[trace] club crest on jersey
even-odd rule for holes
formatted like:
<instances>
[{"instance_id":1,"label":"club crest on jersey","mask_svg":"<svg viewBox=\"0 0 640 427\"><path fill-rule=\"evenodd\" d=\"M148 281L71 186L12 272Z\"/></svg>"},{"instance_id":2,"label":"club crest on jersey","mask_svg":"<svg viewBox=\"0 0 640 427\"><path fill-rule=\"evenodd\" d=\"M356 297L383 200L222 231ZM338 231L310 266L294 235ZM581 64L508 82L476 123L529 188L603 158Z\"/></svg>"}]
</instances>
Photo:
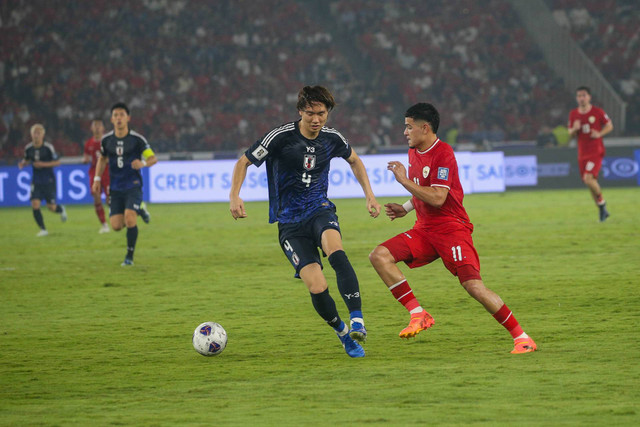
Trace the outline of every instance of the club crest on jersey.
<instances>
[{"instance_id":1,"label":"club crest on jersey","mask_svg":"<svg viewBox=\"0 0 640 427\"><path fill-rule=\"evenodd\" d=\"M303 165L306 170L313 170L316 164L316 155L309 154L305 154L304 157L304 163Z\"/></svg>"},{"instance_id":2,"label":"club crest on jersey","mask_svg":"<svg viewBox=\"0 0 640 427\"><path fill-rule=\"evenodd\" d=\"M590 116L588 119L589 123L591 124L595 123L596 119L594 116Z\"/></svg>"},{"instance_id":3,"label":"club crest on jersey","mask_svg":"<svg viewBox=\"0 0 640 427\"><path fill-rule=\"evenodd\" d=\"M438 179L443 180L447 180L448 178L449 172L449 168L441 167L440 168L439 166L437 175Z\"/></svg>"},{"instance_id":4,"label":"club crest on jersey","mask_svg":"<svg viewBox=\"0 0 640 427\"><path fill-rule=\"evenodd\" d=\"M429 166L425 166L422 171L423 177L423 178L427 178L429 174L430 170L430 168Z\"/></svg>"}]
</instances>

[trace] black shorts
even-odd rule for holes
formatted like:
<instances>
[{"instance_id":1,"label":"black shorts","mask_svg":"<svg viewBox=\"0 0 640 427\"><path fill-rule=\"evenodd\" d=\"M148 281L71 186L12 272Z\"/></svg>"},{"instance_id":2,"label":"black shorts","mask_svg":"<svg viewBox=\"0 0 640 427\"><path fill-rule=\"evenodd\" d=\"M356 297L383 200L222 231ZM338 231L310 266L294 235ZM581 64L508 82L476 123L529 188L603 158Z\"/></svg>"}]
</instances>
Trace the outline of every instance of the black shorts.
<instances>
[{"instance_id":1,"label":"black shorts","mask_svg":"<svg viewBox=\"0 0 640 427\"><path fill-rule=\"evenodd\" d=\"M321 248L321 237L323 232L328 229L334 229L340 232L338 218L334 209L320 209L311 217L301 222L282 224L278 223L279 235L279 241L282 249L292 265L295 269L295 277L299 278L299 272L305 266L312 263L317 263L322 267L321 257L317 248Z\"/></svg>"},{"instance_id":2,"label":"black shorts","mask_svg":"<svg viewBox=\"0 0 640 427\"><path fill-rule=\"evenodd\" d=\"M47 204L56 204L56 183L48 183L46 184L31 184L31 193L30 200L45 200Z\"/></svg>"},{"instance_id":3,"label":"black shorts","mask_svg":"<svg viewBox=\"0 0 640 427\"><path fill-rule=\"evenodd\" d=\"M136 187L131 189L122 191L110 190L110 216L121 214L124 214L125 209L129 209L138 211L142 202L142 187Z\"/></svg>"}]
</instances>

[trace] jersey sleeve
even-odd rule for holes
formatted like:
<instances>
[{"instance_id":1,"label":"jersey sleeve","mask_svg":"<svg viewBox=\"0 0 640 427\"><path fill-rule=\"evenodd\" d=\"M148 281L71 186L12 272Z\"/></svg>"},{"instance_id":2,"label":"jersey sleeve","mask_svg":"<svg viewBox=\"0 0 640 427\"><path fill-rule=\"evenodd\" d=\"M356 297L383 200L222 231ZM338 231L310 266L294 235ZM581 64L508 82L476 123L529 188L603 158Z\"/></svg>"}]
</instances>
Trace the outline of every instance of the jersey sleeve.
<instances>
[{"instance_id":1,"label":"jersey sleeve","mask_svg":"<svg viewBox=\"0 0 640 427\"><path fill-rule=\"evenodd\" d=\"M574 110L572 110L569 115L567 128L571 129L573 125L573 121L575 121L575 119Z\"/></svg>"},{"instance_id":2,"label":"jersey sleeve","mask_svg":"<svg viewBox=\"0 0 640 427\"><path fill-rule=\"evenodd\" d=\"M245 155L254 166L259 166L271 155L276 151L279 143L283 138L281 137L292 130L295 126L291 123L272 130L266 134L245 151Z\"/></svg>"},{"instance_id":3,"label":"jersey sleeve","mask_svg":"<svg viewBox=\"0 0 640 427\"><path fill-rule=\"evenodd\" d=\"M59 160L59 156L56 151L53 145L49 143L45 143L45 147L49 150L51 158L51 161L55 161Z\"/></svg>"},{"instance_id":4,"label":"jersey sleeve","mask_svg":"<svg viewBox=\"0 0 640 427\"><path fill-rule=\"evenodd\" d=\"M601 109L600 111L601 115L601 124L603 127L608 123L611 121L611 120L605 111Z\"/></svg>"},{"instance_id":5,"label":"jersey sleeve","mask_svg":"<svg viewBox=\"0 0 640 427\"><path fill-rule=\"evenodd\" d=\"M100 145L100 151L101 155L106 157L107 156L106 145L107 137L103 137L101 140Z\"/></svg>"},{"instance_id":6,"label":"jersey sleeve","mask_svg":"<svg viewBox=\"0 0 640 427\"><path fill-rule=\"evenodd\" d=\"M454 154L452 150L448 150L443 152L434 158L432 163L433 173L431 184L432 187L444 187L450 190L453 176L453 172L457 166Z\"/></svg>"},{"instance_id":7,"label":"jersey sleeve","mask_svg":"<svg viewBox=\"0 0 640 427\"><path fill-rule=\"evenodd\" d=\"M336 149L334 153L335 157L341 157L348 160L352 153L352 149L346 138L338 131L333 131L335 132L334 137L334 142Z\"/></svg>"},{"instance_id":8,"label":"jersey sleeve","mask_svg":"<svg viewBox=\"0 0 640 427\"><path fill-rule=\"evenodd\" d=\"M140 156L146 158L147 158L155 154L154 153L145 137L138 133L132 131L131 134L135 136L137 141L137 150Z\"/></svg>"}]
</instances>

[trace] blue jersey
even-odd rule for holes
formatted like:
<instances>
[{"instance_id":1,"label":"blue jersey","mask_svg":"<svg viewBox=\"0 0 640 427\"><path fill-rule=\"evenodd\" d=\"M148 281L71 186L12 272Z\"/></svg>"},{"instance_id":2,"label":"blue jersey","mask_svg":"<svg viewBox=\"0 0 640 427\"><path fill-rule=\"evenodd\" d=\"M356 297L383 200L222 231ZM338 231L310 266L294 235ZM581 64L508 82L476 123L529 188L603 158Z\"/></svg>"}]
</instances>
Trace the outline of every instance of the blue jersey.
<instances>
[{"instance_id":1,"label":"blue jersey","mask_svg":"<svg viewBox=\"0 0 640 427\"><path fill-rule=\"evenodd\" d=\"M335 208L335 206L327 197L330 163L331 159L337 157L350 158L352 150L345 138L335 129L323 127L315 139L308 139L299 132L299 121L286 124L274 129L257 141L244 153L252 164L259 166L266 160L269 195L269 222L293 223L302 221L314 214L320 208Z\"/></svg>"},{"instance_id":2,"label":"blue jersey","mask_svg":"<svg viewBox=\"0 0 640 427\"><path fill-rule=\"evenodd\" d=\"M45 142L40 147L36 148L32 141L25 148L25 152L24 159L32 162L32 163L40 161L44 162L57 161L59 158L52 144ZM33 167L32 184L55 184L55 177L53 167L49 167L39 168Z\"/></svg>"},{"instance_id":3,"label":"blue jersey","mask_svg":"<svg viewBox=\"0 0 640 427\"><path fill-rule=\"evenodd\" d=\"M116 137L113 130L102 137L101 146L101 155L108 157L110 176L110 190L122 191L137 187L142 187L142 175L140 171L132 168L131 164L135 159L142 160L142 153L150 147L146 139L140 134L132 130L123 138Z\"/></svg>"}]
</instances>

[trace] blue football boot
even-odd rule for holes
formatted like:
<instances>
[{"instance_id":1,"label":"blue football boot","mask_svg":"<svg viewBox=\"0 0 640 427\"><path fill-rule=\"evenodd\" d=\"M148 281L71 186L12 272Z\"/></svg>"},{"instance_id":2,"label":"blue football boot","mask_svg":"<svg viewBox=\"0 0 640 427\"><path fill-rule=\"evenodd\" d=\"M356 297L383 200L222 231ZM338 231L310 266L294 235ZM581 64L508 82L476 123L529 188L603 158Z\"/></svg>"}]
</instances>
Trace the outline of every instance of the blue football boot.
<instances>
[{"instance_id":1,"label":"blue football boot","mask_svg":"<svg viewBox=\"0 0 640 427\"><path fill-rule=\"evenodd\" d=\"M363 324L359 322L351 322L351 328L348 334L354 340L360 344L364 344L366 340L367 336L367 331Z\"/></svg>"},{"instance_id":2,"label":"blue football boot","mask_svg":"<svg viewBox=\"0 0 640 427\"><path fill-rule=\"evenodd\" d=\"M365 357L365 352L363 348L347 334L343 336L338 335L339 338L346 352L350 357L354 358Z\"/></svg>"}]
</instances>

